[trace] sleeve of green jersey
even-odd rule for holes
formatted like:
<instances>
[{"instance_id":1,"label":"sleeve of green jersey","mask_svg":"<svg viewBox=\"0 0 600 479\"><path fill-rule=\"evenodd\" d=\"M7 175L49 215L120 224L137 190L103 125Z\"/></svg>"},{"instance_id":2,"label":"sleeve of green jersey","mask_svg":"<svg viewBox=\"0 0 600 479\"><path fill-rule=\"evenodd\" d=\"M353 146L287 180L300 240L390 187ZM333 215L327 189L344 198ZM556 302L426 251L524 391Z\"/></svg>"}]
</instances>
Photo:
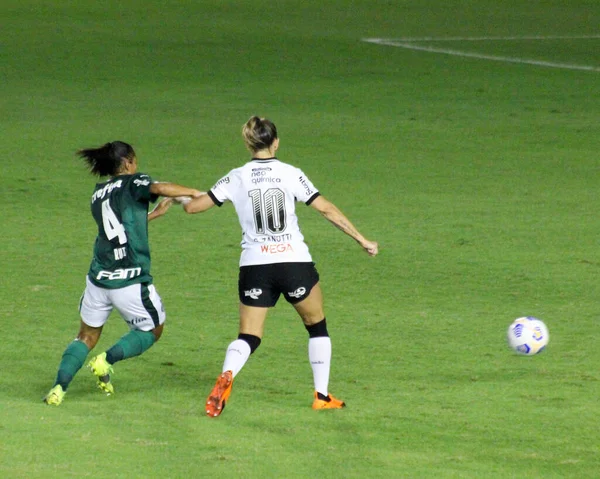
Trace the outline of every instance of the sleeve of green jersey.
<instances>
[{"instance_id":1,"label":"sleeve of green jersey","mask_svg":"<svg viewBox=\"0 0 600 479\"><path fill-rule=\"evenodd\" d=\"M150 186L153 182L152 178L148 175L140 173L133 175L128 185L129 190L131 195L136 201L147 202L154 202L159 197L150 192Z\"/></svg>"}]
</instances>

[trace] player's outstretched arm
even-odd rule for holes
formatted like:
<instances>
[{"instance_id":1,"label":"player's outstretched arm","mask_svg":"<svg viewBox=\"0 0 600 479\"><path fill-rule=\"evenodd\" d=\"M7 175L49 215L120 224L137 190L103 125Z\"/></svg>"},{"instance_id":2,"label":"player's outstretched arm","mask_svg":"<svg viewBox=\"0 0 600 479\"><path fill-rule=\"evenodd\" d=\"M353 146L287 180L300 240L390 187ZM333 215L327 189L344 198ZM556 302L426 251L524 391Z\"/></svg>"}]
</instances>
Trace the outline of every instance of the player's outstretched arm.
<instances>
[{"instance_id":1,"label":"player's outstretched arm","mask_svg":"<svg viewBox=\"0 0 600 479\"><path fill-rule=\"evenodd\" d=\"M182 204L185 211L190 214L203 212L215 206L215 204L212 199L207 193L203 195L198 197L185 199L175 199Z\"/></svg>"},{"instance_id":2,"label":"player's outstretched arm","mask_svg":"<svg viewBox=\"0 0 600 479\"><path fill-rule=\"evenodd\" d=\"M329 221L342 231L355 240L370 256L374 256L378 254L378 243L373 241L367 240L355 227L350 221L334 204L327 200L322 196L318 196L310 205L318 211Z\"/></svg>"},{"instance_id":3,"label":"player's outstretched arm","mask_svg":"<svg viewBox=\"0 0 600 479\"><path fill-rule=\"evenodd\" d=\"M150 184L150 192L153 194L165 197L171 197L169 198L188 196L194 198L199 197L206 194L206 193L198 190L173 183L165 182L158 182Z\"/></svg>"}]
</instances>

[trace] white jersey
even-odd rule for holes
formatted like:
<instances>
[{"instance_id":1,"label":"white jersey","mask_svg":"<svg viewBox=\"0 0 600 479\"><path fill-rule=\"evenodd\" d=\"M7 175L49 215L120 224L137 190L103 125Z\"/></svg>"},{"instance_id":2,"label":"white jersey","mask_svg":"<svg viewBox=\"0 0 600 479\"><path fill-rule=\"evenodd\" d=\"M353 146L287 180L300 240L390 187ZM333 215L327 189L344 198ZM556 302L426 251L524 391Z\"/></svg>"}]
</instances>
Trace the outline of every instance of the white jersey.
<instances>
[{"instance_id":1,"label":"white jersey","mask_svg":"<svg viewBox=\"0 0 600 479\"><path fill-rule=\"evenodd\" d=\"M299 201L309 205L320 193L300 169L273 158L269 159L254 159L241 167L234 169L216 183L208 193L216 205L220 206L226 201L231 201L235 207L242 230L242 252L239 266L292 262L311 262L312 259L299 227L294 202Z\"/></svg>"}]
</instances>

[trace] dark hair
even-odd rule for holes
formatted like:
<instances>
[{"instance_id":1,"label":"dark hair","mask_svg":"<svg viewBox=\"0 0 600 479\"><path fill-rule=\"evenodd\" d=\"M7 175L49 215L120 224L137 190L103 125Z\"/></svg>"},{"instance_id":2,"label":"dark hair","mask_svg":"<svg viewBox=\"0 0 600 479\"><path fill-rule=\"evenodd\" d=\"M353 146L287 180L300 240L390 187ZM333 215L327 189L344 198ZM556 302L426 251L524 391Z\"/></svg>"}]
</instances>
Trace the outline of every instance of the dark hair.
<instances>
[{"instance_id":1,"label":"dark hair","mask_svg":"<svg viewBox=\"0 0 600 479\"><path fill-rule=\"evenodd\" d=\"M135 156L135 152L130 144L120 141L106 143L106 144L98 148L91 148L79 150L77 153L80 158L84 159L89 167L92 174L99 176L113 176L119 172L125 159L132 160Z\"/></svg>"},{"instance_id":2,"label":"dark hair","mask_svg":"<svg viewBox=\"0 0 600 479\"><path fill-rule=\"evenodd\" d=\"M257 116L252 116L243 127L242 132L246 145L253 153L270 147L278 136L276 127L273 122L265 118L261 118Z\"/></svg>"}]
</instances>

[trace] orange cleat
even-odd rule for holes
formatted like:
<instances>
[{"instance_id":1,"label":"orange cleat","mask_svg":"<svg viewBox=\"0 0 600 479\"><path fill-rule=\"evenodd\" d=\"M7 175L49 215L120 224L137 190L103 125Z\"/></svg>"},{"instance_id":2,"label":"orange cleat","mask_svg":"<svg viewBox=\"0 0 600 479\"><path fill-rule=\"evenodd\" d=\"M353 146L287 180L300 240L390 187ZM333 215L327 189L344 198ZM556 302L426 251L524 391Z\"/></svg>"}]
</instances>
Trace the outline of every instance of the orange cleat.
<instances>
[{"instance_id":1,"label":"orange cleat","mask_svg":"<svg viewBox=\"0 0 600 479\"><path fill-rule=\"evenodd\" d=\"M215 385L207 399L206 406L206 414L210 417L216 417L220 415L225 407L227 400L231 393L233 378L232 371L229 370L222 373L218 377Z\"/></svg>"},{"instance_id":2,"label":"orange cleat","mask_svg":"<svg viewBox=\"0 0 600 479\"><path fill-rule=\"evenodd\" d=\"M329 393L327 397L315 391L314 396L315 398L312 405L312 409L318 410L321 409L340 409L346 407L345 402L335 398Z\"/></svg>"}]
</instances>

